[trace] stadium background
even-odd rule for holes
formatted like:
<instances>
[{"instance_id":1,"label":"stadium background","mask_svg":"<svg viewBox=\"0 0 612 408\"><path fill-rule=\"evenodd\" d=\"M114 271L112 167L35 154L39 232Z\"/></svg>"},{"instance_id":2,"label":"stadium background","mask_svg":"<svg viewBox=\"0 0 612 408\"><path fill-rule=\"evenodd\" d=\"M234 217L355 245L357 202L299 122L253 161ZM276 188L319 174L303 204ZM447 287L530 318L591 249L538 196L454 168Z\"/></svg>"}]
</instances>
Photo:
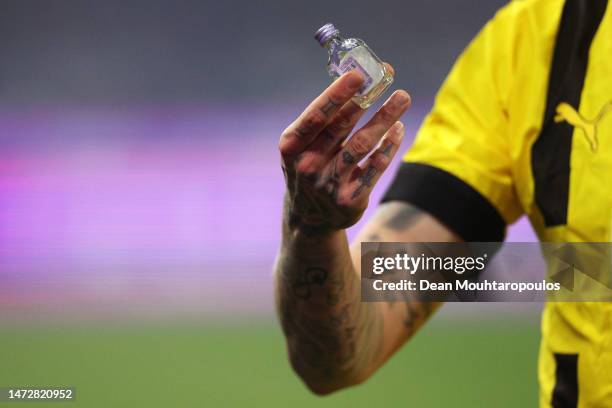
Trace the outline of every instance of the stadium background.
<instances>
[{"instance_id":1,"label":"stadium background","mask_svg":"<svg viewBox=\"0 0 612 408\"><path fill-rule=\"evenodd\" d=\"M283 183L276 150L279 133L328 82L324 67L326 55L311 36L325 22L332 21L347 35L363 37L380 56L394 64L397 74L394 86L410 90L414 107L404 118L411 136L431 105L438 86L467 42L504 2L468 0L353 2L142 0L104 2L5 0L0 15L0 336L0 386L76 386L78 407L128 406L322 406L513 407L535 405L539 304L449 305L405 348L367 384L322 400L309 394L290 370L273 310L271 268L278 244ZM523 220L510 229L509 240L534 241L530 226ZM394 171L390 171L375 192L375 202Z\"/></svg>"}]
</instances>

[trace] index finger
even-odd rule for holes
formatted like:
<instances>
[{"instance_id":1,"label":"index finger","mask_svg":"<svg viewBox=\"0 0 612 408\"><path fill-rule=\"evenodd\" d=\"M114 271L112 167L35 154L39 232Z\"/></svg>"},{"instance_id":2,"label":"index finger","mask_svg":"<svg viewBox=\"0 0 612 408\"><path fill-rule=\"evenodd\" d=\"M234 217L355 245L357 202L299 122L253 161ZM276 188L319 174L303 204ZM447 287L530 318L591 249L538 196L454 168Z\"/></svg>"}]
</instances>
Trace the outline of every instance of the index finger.
<instances>
[{"instance_id":1,"label":"index finger","mask_svg":"<svg viewBox=\"0 0 612 408\"><path fill-rule=\"evenodd\" d=\"M325 127L333 116L342 106L352 98L362 85L364 80L362 74L354 70L344 74L334 82L314 100L294 122L283 132L279 146L282 154L287 155L292 155L297 154L304 150L317 136Z\"/></svg>"}]
</instances>

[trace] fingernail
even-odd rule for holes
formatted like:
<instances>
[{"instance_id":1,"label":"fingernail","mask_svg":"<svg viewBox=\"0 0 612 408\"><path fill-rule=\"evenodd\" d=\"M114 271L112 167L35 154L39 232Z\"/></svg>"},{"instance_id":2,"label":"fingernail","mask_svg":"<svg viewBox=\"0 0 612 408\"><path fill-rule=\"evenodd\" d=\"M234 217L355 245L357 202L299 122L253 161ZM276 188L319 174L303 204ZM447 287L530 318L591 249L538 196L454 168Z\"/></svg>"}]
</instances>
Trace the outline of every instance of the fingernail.
<instances>
[{"instance_id":1,"label":"fingernail","mask_svg":"<svg viewBox=\"0 0 612 408\"><path fill-rule=\"evenodd\" d=\"M402 133L404 129L404 125L401 121L397 121L393 126L393 128L394 132L398 133Z\"/></svg>"},{"instance_id":2,"label":"fingernail","mask_svg":"<svg viewBox=\"0 0 612 408\"><path fill-rule=\"evenodd\" d=\"M410 97L407 92L400 90L395 92L394 97L394 105L398 107L403 107L409 104L410 102Z\"/></svg>"}]
</instances>

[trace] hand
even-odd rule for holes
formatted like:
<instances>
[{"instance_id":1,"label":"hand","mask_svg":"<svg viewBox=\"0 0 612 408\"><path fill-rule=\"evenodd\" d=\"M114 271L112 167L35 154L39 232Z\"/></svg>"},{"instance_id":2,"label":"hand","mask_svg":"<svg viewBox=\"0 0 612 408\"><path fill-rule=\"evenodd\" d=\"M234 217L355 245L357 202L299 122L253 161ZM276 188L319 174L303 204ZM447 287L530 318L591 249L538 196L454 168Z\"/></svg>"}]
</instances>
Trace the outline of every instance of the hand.
<instances>
[{"instance_id":1,"label":"hand","mask_svg":"<svg viewBox=\"0 0 612 408\"><path fill-rule=\"evenodd\" d=\"M325 234L351 226L358 221L367 207L370 194L375 184L388 166L398 149L405 131L403 124L397 121L410 105L410 96L403 90L396 91L370 120L350 138L346 140L364 111L356 104L350 100L363 84L363 76L356 71L350 71L335 81L307 107L305 111L283 132L279 142L283 170L287 186L285 209L289 228L310 235ZM370 154L363 164L358 164Z\"/></svg>"}]
</instances>

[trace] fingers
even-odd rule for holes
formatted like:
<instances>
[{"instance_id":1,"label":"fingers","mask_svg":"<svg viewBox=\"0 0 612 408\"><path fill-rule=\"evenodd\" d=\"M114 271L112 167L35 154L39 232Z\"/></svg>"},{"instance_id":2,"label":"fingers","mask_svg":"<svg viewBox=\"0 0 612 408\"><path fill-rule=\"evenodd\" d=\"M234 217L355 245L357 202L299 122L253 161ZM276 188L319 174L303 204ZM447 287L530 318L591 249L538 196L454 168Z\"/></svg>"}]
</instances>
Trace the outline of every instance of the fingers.
<instances>
[{"instance_id":1,"label":"fingers","mask_svg":"<svg viewBox=\"0 0 612 408\"><path fill-rule=\"evenodd\" d=\"M310 145L305 153L306 156L309 152L318 157L319 161L323 161L328 160L331 155L335 154L342 143L351 132L359 120L365 112L360 106L350 100L341 108L326 128L322 131L317 139Z\"/></svg>"},{"instance_id":2,"label":"fingers","mask_svg":"<svg viewBox=\"0 0 612 408\"><path fill-rule=\"evenodd\" d=\"M337 149L353 129L365 112L366 111L350 100L340 109L336 115L313 144L308 149L323 156L335 153ZM383 63L389 72L394 76L394 69L389 63Z\"/></svg>"},{"instance_id":3,"label":"fingers","mask_svg":"<svg viewBox=\"0 0 612 408\"><path fill-rule=\"evenodd\" d=\"M369 154L372 149L376 146L387 130L400 118L410 105L410 97L407 92L401 90L395 92L385 103L375 115L369 120L367 124L353 135L338 153L340 165L339 174L348 172L364 158Z\"/></svg>"},{"instance_id":4,"label":"fingers","mask_svg":"<svg viewBox=\"0 0 612 408\"><path fill-rule=\"evenodd\" d=\"M336 113L360 88L364 79L362 75L354 70L345 74L335 81L305 109L305 110L282 134L279 144L279 148L282 155L295 155L303 151L316 137L321 132Z\"/></svg>"},{"instance_id":5,"label":"fingers","mask_svg":"<svg viewBox=\"0 0 612 408\"><path fill-rule=\"evenodd\" d=\"M375 150L361 167L357 167L356 172L356 184L350 198L355 200L360 198L363 195L368 195L371 191L376 183L387 168L398 150L405 133L404 125L398 121L389 129L381 141L379 147Z\"/></svg>"}]
</instances>

